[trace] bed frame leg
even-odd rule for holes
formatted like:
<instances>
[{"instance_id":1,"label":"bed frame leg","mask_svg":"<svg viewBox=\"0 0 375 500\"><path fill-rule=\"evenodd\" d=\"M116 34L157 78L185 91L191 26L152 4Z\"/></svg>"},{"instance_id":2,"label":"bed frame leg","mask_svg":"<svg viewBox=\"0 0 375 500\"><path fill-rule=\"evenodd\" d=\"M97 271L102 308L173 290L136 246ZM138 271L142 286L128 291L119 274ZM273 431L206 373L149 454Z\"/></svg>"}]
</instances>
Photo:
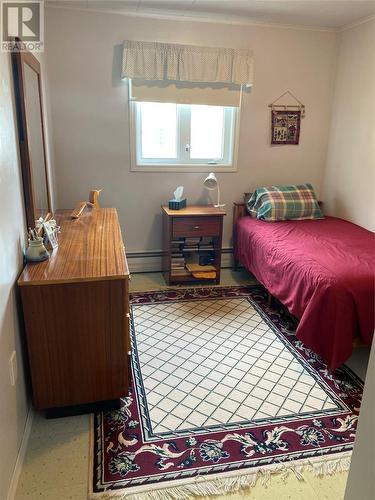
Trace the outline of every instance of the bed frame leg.
<instances>
[{"instance_id":1,"label":"bed frame leg","mask_svg":"<svg viewBox=\"0 0 375 500\"><path fill-rule=\"evenodd\" d=\"M273 303L273 297L268 291L268 298L267 303L269 307L272 307Z\"/></svg>"},{"instance_id":2,"label":"bed frame leg","mask_svg":"<svg viewBox=\"0 0 375 500\"><path fill-rule=\"evenodd\" d=\"M236 224L238 220L242 217L246 215L246 210L245 203L243 202L235 202L233 205L233 232L232 236L233 246L233 263L234 271L238 271L238 266L239 268L240 263L236 257L235 258L236 248L235 250L236 242Z\"/></svg>"}]
</instances>

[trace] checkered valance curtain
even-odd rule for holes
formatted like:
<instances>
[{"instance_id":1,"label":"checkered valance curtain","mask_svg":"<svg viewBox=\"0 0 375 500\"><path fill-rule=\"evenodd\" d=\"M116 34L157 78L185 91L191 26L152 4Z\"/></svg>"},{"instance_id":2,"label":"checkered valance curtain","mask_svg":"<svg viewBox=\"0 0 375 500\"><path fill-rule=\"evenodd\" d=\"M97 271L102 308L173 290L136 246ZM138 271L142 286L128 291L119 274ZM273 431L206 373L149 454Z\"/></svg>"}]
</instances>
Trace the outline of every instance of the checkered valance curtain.
<instances>
[{"instance_id":1,"label":"checkered valance curtain","mask_svg":"<svg viewBox=\"0 0 375 500\"><path fill-rule=\"evenodd\" d=\"M130 80L130 99L138 101L165 102L171 102L183 104L199 104L239 107L241 99L241 87L251 87L253 80L253 60L251 51L223 48L202 47L187 45L159 43L155 42L125 41L123 50L122 77Z\"/></svg>"},{"instance_id":2,"label":"checkered valance curtain","mask_svg":"<svg viewBox=\"0 0 375 500\"><path fill-rule=\"evenodd\" d=\"M122 78L163 81L167 80L174 81L249 85L253 84L253 60L252 51L243 49L222 48L152 42L134 41L124 41L123 49Z\"/></svg>"}]
</instances>

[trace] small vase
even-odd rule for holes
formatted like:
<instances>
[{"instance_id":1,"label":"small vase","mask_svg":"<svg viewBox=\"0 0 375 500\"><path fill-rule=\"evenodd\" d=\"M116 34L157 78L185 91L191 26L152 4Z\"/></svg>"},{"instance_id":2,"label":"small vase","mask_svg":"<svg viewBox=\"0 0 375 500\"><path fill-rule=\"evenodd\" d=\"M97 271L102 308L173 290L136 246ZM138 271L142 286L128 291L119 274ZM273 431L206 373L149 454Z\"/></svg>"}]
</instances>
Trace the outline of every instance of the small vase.
<instances>
[{"instance_id":1,"label":"small vase","mask_svg":"<svg viewBox=\"0 0 375 500\"><path fill-rule=\"evenodd\" d=\"M44 246L42 237L39 237L35 240L29 240L29 245L26 251L26 260L29 262L38 262L43 261L49 258L49 254Z\"/></svg>"}]
</instances>

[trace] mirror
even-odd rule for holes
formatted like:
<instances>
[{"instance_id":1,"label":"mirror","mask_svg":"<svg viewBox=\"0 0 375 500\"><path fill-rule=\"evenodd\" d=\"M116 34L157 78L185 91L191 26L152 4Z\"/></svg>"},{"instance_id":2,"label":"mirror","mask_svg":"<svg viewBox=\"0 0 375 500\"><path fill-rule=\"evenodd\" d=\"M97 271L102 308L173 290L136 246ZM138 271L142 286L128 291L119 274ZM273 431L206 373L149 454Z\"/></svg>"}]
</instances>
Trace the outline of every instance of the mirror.
<instances>
[{"instance_id":1,"label":"mirror","mask_svg":"<svg viewBox=\"0 0 375 500\"><path fill-rule=\"evenodd\" d=\"M12 55L19 139L24 194L27 226L33 228L37 219L47 217L51 210L48 175L45 146L41 84L41 74L39 61L30 53L13 51Z\"/></svg>"},{"instance_id":2,"label":"mirror","mask_svg":"<svg viewBox=\"0 0 375 500\"><path fill-rule=\"evenodd\" d=\"M44 146L42 120L40 109L40 100L39 91L38 74L34 71L26 64L24 64L25 92L26 122L28 134L28 141L30 156L30 160L32 171L32 185L34 197L34 214L35 218L44 217L49 211L48 193L46 179L46 167L44 155Z\"/></svg>"}]
</instances>

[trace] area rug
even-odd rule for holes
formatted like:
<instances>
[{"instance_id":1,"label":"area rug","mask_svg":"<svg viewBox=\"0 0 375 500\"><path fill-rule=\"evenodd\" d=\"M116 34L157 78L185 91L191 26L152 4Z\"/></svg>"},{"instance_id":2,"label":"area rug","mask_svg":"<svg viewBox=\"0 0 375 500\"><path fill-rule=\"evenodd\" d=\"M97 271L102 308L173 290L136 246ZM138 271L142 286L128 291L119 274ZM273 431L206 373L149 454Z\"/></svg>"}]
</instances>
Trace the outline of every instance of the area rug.
<instances>
[{"instance_id":1,"label":"area rug","mask_svg":"<svg viewBox=\"0 0 375 500\"><path fill-rule=\"evenodd\" d=\"M197 288L131 294L132 384L129 396L124 398L120 410L98 413L93 416L91 463L91 498L180 499L195 495L219 494L254 484L259 475L266 481L272 473L295 474L299 477L306 466L319 475L348 469L355 435L363 386L357 376L345 365L332 375L321 359L302 344L295 336L297 321L278 303L269 305L267 292L260 286L238 287Z\"/></svg>"}]
</instances>

